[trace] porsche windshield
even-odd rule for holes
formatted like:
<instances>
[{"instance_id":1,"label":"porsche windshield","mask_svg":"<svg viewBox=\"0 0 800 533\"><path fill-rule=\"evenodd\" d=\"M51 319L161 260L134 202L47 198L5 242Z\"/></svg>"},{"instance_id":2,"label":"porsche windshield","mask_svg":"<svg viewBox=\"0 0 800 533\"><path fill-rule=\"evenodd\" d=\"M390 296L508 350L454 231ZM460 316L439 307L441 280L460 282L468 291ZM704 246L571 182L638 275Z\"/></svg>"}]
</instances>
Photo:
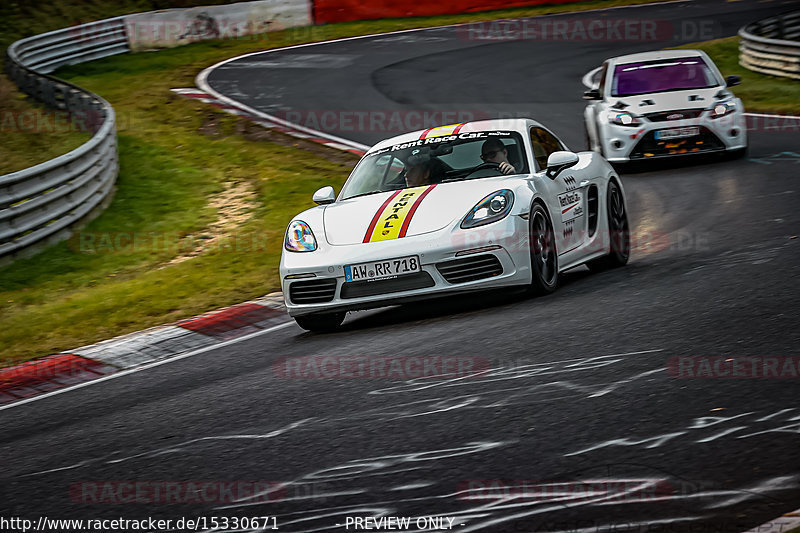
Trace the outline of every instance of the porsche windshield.
<instances>
[{"instance_id":1,"label":"porsche windshield","mask_svg":"<svg viewBox=\"0 0 800 533\"><path fill-rule=\"evenodd\" d=\"M528 173L528 168L521 137L518 133L506 131L483 131L428 138L389 146L368 154L358 164L343 188L340 198L346 199L369 194L431 184L511 174Z\"/></svg>"},{"instance_id":2,"label":"porsche windshield","mask_svg":"<svg viewBox=\"0 0 800 533\"><path fill-rule=\"evenodd\" d=\"M611 96L628 96L652 93L715 87L719 84L714 74L701 57L690 57L665 60L617 65L615 68Z\"/></svg>"}]
</instances>

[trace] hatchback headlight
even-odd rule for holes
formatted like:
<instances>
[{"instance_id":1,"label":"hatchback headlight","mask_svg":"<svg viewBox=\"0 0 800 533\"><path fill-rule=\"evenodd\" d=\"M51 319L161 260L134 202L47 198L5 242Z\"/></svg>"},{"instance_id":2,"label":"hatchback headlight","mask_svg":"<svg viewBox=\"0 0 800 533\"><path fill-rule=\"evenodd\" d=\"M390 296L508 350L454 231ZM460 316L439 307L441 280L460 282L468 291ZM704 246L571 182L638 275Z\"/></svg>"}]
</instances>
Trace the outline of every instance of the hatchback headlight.
<instances>
[{"instance_id":1,"label":"hatchback headlight","mask_svg":"<svg viewBox=\"0 0 800 533\"><path fill-rule=\"evenodd\" d=\"M460 227L463 229L468 229L499 221L509 214L513 206L514 196L511 190L505 189L493 193L485 197L470 210L463 220Z\"/></svg>"},{"instance_id":2,"label":"hatchback headlight","mask_svg":"<svg viewBox=\"0 0 800 533\"><path fill-rule=\"evenodd\" d=\"M290 223L287 229L286 233L284 246L287 251L296 252L310 252L317 249L317 243L313 233L308 224L299 220L295 220Z\"/></svg>"},{"instance_id":3,"label":"hatchback headlight","mask_svg":"<svg viewBox=\"0 0 800 533\"><path fill-rule=\"evenodd\" d=\"M626 111L608 111L608 121L616 125L634 127L641 125L641 121L637 117L630 113Z\"/></svg>"},{"instance_id":4,"label":"hatchback headlight","mask_svg":"<svg viewBox=\"0 0 800 533\"><path fill-rule=\"evenodd\" d=\"M715 104L711 111L711 118L718 118L727 115L736 111L736 105L734 101L723 101Z\"/></svg>"}]
</instances>

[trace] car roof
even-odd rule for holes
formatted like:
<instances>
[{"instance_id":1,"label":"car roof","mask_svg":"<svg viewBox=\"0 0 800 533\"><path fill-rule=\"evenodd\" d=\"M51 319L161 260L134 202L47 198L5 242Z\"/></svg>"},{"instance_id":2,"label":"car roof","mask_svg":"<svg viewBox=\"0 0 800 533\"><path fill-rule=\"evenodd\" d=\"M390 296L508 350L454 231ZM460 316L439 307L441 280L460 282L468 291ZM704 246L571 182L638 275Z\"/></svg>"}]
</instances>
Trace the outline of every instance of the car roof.
<instances>
[{"instance_id":1,"label":"car roof","mask_svg":"<svg viewBox=\"0 0 800 533\"><path fill-rule=\"evenodd\" d=\"M654 51L632 54L611 58L610 62L617 65L640 62L667 59L694 57L706 57L702 51L689 49L682 49L680 50L668 50Z\"/></svg>"},{"instance_id":2,"label":"car roof","mask_svg":"<svg viewBox=\"0 0 800 533\"><path fill-rule=\"evenodd\" d=\"M432 137L487 131L513 131L525 134L529 126L543 126L534 120L526 118L510 118L506 119L492 119L452 124L423 129L393 137L379 142L372 147L368 153L385 147L419 140Z\"/></svg>"}]
</instances>

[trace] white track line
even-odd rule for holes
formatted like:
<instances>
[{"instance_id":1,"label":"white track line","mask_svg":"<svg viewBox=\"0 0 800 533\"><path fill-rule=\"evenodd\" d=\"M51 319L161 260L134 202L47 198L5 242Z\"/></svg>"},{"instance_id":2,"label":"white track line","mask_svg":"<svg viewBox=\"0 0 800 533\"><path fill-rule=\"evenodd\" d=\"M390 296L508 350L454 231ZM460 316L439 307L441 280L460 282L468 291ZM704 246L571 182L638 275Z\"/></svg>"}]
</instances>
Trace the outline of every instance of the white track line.
<instances>
[{"instance_id":1,"label":"white track line","mask_svg":"<svg viewBox=\"0 0 800 533\"><path fill-rule=\"evenodd\" d=\"M796 120L800 120L800 116L789 115L769 114L755 113L745 112L744 115L749 116L759 117L776 118L783 118Z\"/></svg>"},{"instance_id":2,"label":"white track line","mask_svg":"<svg viewBox=\"0 0 800 533\"><path fill-rule=\"evenodd\" d=\"M745 533L784 533L800 526L800 509L793 512L785 514L748 531Z\"/></svg>"},{"instance_id":3,"label":"white track line","mask_svg":"<svg viewBox=\"0 0 800 533\"><path fill-rule=\"evenodd\" d=\"M32 402L53 396L121 377L190 357L247 340L293 325L295 321L290 321L234 339L215 344L169 358L157 361L137 367L107 375L93 380L56 390L40 395L16 401L4 406L0 406L0 411L17 407Z\"/></svg>"}]
</instances>

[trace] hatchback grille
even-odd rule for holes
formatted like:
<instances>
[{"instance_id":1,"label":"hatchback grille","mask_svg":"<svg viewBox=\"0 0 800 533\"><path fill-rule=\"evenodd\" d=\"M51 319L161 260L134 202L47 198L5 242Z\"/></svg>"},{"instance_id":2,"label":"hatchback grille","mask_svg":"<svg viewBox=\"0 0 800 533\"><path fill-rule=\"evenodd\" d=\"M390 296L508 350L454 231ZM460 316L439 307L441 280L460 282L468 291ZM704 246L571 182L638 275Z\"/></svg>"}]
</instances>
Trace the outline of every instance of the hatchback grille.
<instances>
[{"instance_id":1,"label":"hatchback grille","mask_svg":"<svg viewBox=\"0 0 800 533\"><path fill-rule=\"evenodd\" d=\"M323 303L332 301L335 295L336 287L336 279L332 278L325 278L306 281L292 282L289 287L289 293L291 302L297 304Z\"/></svg>"},{"instance_id":2,"label":"hatchback grille","mask_svg":"<svg viewBox=\"0 0 800 533\"><path fill-rule=\"evenodd\" d=\"M463 283L500 275L503 271L502 265L497 257L491 254L486 254L473 257L452 260L436 264L437 269L444 278L450 283Z\"/></svg>"},{"instance_id":3,"label":"hatchback grille","mask_svg":"<svg viewBox=\"0 0 800 533\"><path fill-rule=\"evenodd\" d=\"M363 297L391 293L430 287L435 285L433 278L426 272L422 271L417 273L402 275L387 279L350 282L343 283L341 291L341 298L345 299Z\"/></svg>"},{"instance_id":4,"label":"hatchback grille","mask_svg":"<svg viewBox=\"0 0 800 533\"><path fill-rule=\"evenodd\" d=\"M650 121L653 122L659 122L677 120L683 120L697 118L703 113L704 109L700 108L701 109L691 109L675 110L663 112L651 113L643 115Z\"/></svg>"}]
</instances>

